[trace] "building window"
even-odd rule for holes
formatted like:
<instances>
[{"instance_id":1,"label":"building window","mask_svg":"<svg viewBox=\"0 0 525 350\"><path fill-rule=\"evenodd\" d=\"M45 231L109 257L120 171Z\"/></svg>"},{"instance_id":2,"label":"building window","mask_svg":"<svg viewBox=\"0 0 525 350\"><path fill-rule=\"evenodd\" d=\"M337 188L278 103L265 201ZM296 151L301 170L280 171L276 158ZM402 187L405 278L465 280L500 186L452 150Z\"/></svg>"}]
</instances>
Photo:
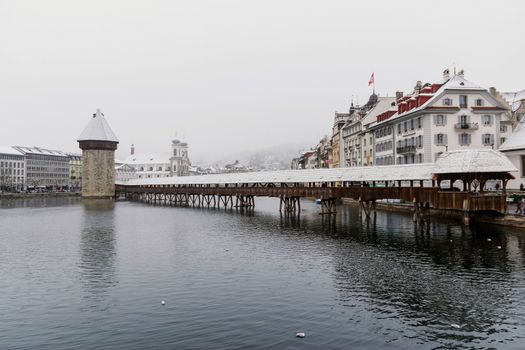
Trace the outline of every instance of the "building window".
<instances>
[{"instance_id":1,"label":"building window","mask_svg":"<svg viewBox=\"0 0 525 350\"><path fill-rule=\"evenodd\" d=\"M447 134L439 133L440 134L435 134L435 144L439 146L447 145Z\"/></svg>"},{"instance_id":2,"label":"building window","mask_svg":"<svg viewBox=\"0 0 525 350\"><path fill-rule=\"evenodd\" d=\"M422 124L421 117L420 117L418 118L417 119L417 125L418 129L422 128Z\"/></svg>"},{"instance_id":3,"label":"building window","mask_svg":"<svg viewBox=\"0 0 525 350\"><path fill-rule=\"evenodd\" d=\"M410 122L410 130L414 130L414 119L411 119Z\"/></svg>"},{"instance_id":4,"label":"building window","mask_svg":"<svg viewBox=\"0 0 525 350\"><path fill-rule=\"evenodd\" d=\"M468 125L469 121L469 119L470 119L468 115L460 115L459 118L459 123L463 126L464 126Z\"/></svg>"},{"instance_id":5,"label":"building window","mask_svg":"<svg viewBox=\"0 0 525 350\"><path fill-rule=\"evenodd\" d=\"M458 135L459 137L459 143L461 146L470 145L471 141L471 135L466 133L463 133Z\"/></svg>"},{"instance_id":6,"label":"building window","mask_svg":"<svg viewBox=\"0 0 525 350\"><path fill-rule=\"evenodd\" d=\"M482 142L484 146L490 146L494 144L494 135L490 134L483 134L482 137Z\"/></svg>"},{"instance_id":7,"label":"building window","mask_svg":"<svg viewBox=\"0 0 525 350\"><path fill-rule=\"evenodd\" d=\"M404 123L404 129L403 127L405 133L406 132L408 131L408 125L406 120Z\"/></svg>"},{"instance_id":8,"label":"building window","mask_svg":"<svg viewBox=\"0 0 525 350\"><path fill-rule=\"evenodd\" d=\"M491 126L492 124L492 116L490 115L483 115L482 118L482 122L484 126Z\"/></svg>"},{"instance_id":9,"label":"building window","mask_svg":"<svg viewBox=\"0 0 525 350\"><path fill-rule=\"evenodd\" d=\"M446 123L446 117L443 115L436 115L435 118L435 125L440 126L444 126Z\"/></svg>"},{"instance_id":10,"label":"building window","mask_svg":"<svg viewBox=\"0 0 525 350\"><path fill-rule=\"evenodd\" d=\"M444 98L446 99L443 99L443 105L446 106L451 106L452 104L452 99L448 98Z\"/></svg>"},{"instance_id":11,"label":"building window","mask_svg":"<svg viewBox=\"0 0 525 350\"><path fill-rule=\"evenodd\" d=\"M442 152L439 152L435 153L435 160L436 160L444 153Z\"/></svg>"},{"instance_id":12,"label":"building window","mask_svg":"<svg viewBox=\"0 0 525 350\"><path fill-rule=\"evenodd\" d=\"M397 125L398 129L398 134L401 134L401 124L399 124Z\"/></svg>"},{"instance_id":13,"label":"building window","mask_svg":"<svg viewBox=\"0 0 525 350\"><path fill-rule=\"evenodd\" d=\"M477 107L478 106L482 106L484 105L484 101L481 99L476 99L475 103Z\"/></svg>"},{"instance_id":14,"label":"building window","mask_svg":"<svg viewBox=\"0 0 525 350\"><path fill-rule=\"evenodd\" d=\"M521 158L521 177L525 177L525 156L522 155Z\"/></svg>"},{"instance_id":15,"label":"building window","mask_svg":"<svg viewBox=\"0 0 525 350\"><path fill-rule=\"evenodd\" d=\"M504 143L506 139L505 137L501 137L500 140L500 145Z\"/></svg>"},{"instance_id":16,"label":"building window","mask_svg":"<svg viewBox=\"0 0 525 350\"><path fill-rule=\"evenodd\" d=\"M460 108L467 108L468 106L468 102L467 95L461 95L460 94L459 99Z\"/></svg>"},{"instance_id":17,"label":"building window","mask_svg":"<svg viewBox=\"0 0 525 350\"><path fill-rule=\"evenodd\" d=\"M505 133L507 132L507 125L500 125L500 132Z\"/></svg>"}]
</instances>

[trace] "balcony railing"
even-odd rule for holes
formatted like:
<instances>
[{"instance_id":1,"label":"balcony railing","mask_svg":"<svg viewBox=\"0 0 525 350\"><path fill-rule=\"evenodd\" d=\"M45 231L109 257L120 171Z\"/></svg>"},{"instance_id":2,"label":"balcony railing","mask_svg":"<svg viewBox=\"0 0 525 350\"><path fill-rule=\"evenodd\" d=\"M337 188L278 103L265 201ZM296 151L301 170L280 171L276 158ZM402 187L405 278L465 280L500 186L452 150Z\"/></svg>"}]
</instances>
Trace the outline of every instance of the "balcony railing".
<instances>
[{"instance_id":1,"label":"balcony railing","mask_svg":"<svg viewBox=\"0 0 525 350\"><path fill-rule=\"evenodd\" d=\"M472 123L462 122L460 123L456 123L455 125L455 129L459 129L463 130L468 129L473 130L477 130L479 126L478 127L478 123Z\"/></svg>"},{"instance_id":2,"label":"balcony railing","mask_svg":"<svg viewBox=\"0 0 525 350\"><path fill-rule=\"evenodd\" d=\"M405 154L416 153L416 146L398 146L396 149L397 153L400 154Z\"/></svg>"}]
</instances>

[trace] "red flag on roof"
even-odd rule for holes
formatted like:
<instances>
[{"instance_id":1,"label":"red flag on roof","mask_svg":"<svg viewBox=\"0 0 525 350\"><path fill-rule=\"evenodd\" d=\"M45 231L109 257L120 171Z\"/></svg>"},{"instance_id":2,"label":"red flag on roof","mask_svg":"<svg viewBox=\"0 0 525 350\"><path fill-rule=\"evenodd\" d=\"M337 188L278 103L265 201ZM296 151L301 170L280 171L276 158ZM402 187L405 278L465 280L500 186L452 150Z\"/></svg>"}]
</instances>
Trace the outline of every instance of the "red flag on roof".
<instances>
[{"instance_id":1,"label":"red flag on roof","mask_svg":"<svg viewBox=\"0 0 525 350\"><path fill-rule=\"evenodd\" d=\"M374 74L373 72L368 82L368 84L369 86L373 84L374 82Z\"/></svg>"}]
</instances>

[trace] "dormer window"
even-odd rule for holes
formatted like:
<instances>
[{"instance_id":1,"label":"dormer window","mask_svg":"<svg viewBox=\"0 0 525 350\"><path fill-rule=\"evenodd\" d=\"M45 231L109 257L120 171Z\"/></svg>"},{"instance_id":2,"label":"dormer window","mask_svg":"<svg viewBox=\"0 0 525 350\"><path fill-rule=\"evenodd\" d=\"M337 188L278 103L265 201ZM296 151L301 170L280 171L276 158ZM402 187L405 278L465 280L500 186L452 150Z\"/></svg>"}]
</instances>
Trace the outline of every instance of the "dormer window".
<instances>
[{"instance_id":1,"label":"dormer window","mask_svg":"<svg viewBox=\"0 0 525 350\"><path fill-rule=\"evenodd\" d=\"M446 106L451 106L452 104L452 99L448 98L444 98L446 99L443 99L443 105Z\"/></svg>"},{"instance_id":2,"label":"dormer window","mask_svg":"<svg viewBox=\"0 0 525 350\"><path fill-rule=\"evenodd\" d=\"M480 107L484 105L484 101L481 99L475 99L477 100L475 102L476 106Z\"/></svg>"}]
</instances>

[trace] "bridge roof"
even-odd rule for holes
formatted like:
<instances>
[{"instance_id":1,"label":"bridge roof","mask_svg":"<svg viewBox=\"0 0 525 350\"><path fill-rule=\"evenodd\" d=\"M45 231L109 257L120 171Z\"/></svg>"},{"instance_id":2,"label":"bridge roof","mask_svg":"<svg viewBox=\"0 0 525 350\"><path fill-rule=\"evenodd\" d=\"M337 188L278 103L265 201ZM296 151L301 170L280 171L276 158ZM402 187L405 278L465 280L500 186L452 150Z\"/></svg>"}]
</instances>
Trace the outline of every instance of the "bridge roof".
<instances>
[{"instance_id":1,"label":"bridge roof","mask_svg":"<svg viewBox=\"0 0 525 350\"><path fill-rule=\"evenodd\" d=\"M511 162L500 152L492 150L465 150L463 151L453 151L445 153L434 163L359 167L320 169L290 170L252 172L190 176L135 179L121 184L126 185L186 185L227 184L274 183L296 183L352 181L356 182L367 181L385 181L432 180L436 174L467 173L500 173L504 174L517 170Z\"/></svg>"},{"instance_id":2,"label":"bridge roof","mask_svg":"<svg viewBox=\"0 0 525 350\"><path fill-rule=\"evenodd\" d=\"M267 183L295 183L318 182L357 181L383 181L406 180L432 180L432 174L433 164L413 164L411 165L396 165L386 166L316 169L294 170L267 171L239 173L219 174L193 176L173 177L138 179L132 180L125 183L127 185L185 185L218 184Z\"/></svg>"},{"instance_id":3,"label":"bridge roof","mask_svg":"<svg viewBox=\"0 0 525 350\"><path fill-rule=\"evenodd\" d=\"M474 149L470 150L465 150L451 151L444 153L438 158L432 171L434 174L459 173L501 173L517 171L517 170L510 160L502 153L491 149Z\"/></svg>"}]
</instances>

